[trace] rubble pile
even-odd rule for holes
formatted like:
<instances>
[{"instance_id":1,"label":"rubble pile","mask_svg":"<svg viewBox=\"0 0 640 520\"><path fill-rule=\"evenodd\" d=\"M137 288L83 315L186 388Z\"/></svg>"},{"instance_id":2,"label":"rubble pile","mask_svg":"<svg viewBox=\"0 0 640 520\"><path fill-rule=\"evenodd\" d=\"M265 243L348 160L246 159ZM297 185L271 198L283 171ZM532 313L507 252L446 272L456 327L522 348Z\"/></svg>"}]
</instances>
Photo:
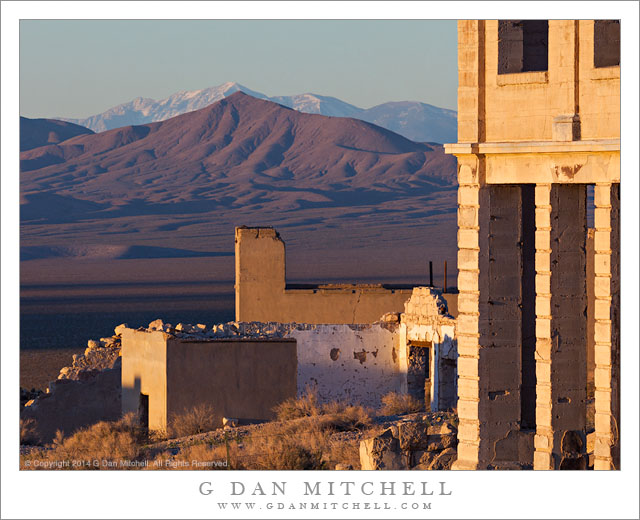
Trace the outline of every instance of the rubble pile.
<instances>
[{"instance_id":1,"label":"rubble pile","mask_svg":"<svg viewBox=\"0 0 640 520\"><path fill-rule=\"evenodd\" d=\"M457 431L455 414L437 413L436 414L407 416L375 436L361 441L360 446L360 453L361 469L366 470L449 470L457 457Z\"/></svg>"}]
</instances>

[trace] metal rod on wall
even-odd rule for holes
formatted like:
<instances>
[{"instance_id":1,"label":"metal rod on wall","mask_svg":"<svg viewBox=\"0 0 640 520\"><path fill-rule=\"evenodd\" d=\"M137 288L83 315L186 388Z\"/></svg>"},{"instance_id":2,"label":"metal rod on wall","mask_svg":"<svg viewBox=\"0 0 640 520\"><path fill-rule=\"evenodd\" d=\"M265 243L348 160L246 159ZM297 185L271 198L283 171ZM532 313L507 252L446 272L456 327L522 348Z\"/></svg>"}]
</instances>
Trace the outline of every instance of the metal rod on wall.
<instances>
[{"instance_id":1,"label":"metal rod on wall","mask_svg":"<svg viewBox=\"0 0 640 520\"><path fill-rule=\"evenodd\" d=\"M446 293L447 291L447 262L445 259L444 264L444 285L443 292Z\"/></svg>"},{"instance_id":2,"label":"metal rod on wall","mask_svg":"<svg viewBox=\"0 0 640 520\"><path fill-rule=\"evenodd\" d=\"M433 272L432 261L429 261L429 286L432 287L433 287Z\"/></svg>"}]
</instances>

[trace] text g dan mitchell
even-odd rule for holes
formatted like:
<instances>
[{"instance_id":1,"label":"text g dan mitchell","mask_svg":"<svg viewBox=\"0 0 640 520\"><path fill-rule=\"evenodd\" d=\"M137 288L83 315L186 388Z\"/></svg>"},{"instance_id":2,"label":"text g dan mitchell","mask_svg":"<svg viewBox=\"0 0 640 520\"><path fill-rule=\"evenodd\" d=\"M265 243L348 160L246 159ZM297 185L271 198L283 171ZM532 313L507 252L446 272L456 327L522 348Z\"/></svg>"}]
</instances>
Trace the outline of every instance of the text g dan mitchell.
<instances>
[{"instance_id":1,"label":"text g dan mitchell","mask_svg":"<svg viewBox=\"0 0 640 520\"><path fill-rule=\"evenodd\" d=\"M390 481L376 482L370 481L360 482L350 481L328 482L301 482L291 483L291 487L295 486L295 489L290 489L288 481L257 483L250 484L239 481L233 481L217 485L215 490L211 482L206 481L199 484L199 494L214 496L218 495L235 496L286 496L289 490L297 496L360 496L447 496L453 494L445 481L434 482L424 481Z\"/></svg>"}]
</instances>

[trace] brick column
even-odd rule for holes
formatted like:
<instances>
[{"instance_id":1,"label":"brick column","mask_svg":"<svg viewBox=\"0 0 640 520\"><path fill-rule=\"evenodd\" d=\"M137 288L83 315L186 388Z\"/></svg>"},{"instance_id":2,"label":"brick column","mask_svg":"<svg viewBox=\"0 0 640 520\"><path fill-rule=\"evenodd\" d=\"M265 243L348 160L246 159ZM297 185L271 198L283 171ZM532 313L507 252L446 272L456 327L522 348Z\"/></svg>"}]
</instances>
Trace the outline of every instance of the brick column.
<instances>
[{"instance_id":1,"label":"brick column","mask_svg":"<svg viewBox=\"0 0 640 520\"><path fill-rule=\"evenodd\" d=\"M585 468L586 375L586 185L537 185L535 189L536 219L536 423L534 469L581 469Z\"/></svg>"},{"instance_id":2,"label":"brick column","mask_svg":"<svg viewBox=\"0 0 640 520\"><path fill-rule=\"evenodd\" d=\"M479 307L480 237L479 214L481 210L481 198L483 213L488 210L486 202L486 188L480 188L479 169L480 165L476 156L458 157L458 287L459 291L458 300L457 336L458 356L458 415L459 419L458 440L458 456L453 469L475 469L479 467L480 422L479 417L479 379L478 375L479 351Z\"/></svg>"},{"instance_id":3,"label":"brick column","mask_svg":"<svg viewBox=\"0 0 640 520\"><path fill-rule=\"evenodd\" d=\"M620 247L619 208L620 184L596 184L594 195L595 202L594 271L594 289L595 301L594 310L595 324L594 328L595 352L595 418L596 436L594 469L599 470L620 469L619 453L619 367L620 346L619 341L619 293L620 287L619 268L620 262L619 253Z\"/></svg>"},{"instance_id":4,"label":"brick column","mask_svg":"<svg viewBox=\"0 0 640 520\"><path fill-rule=\"evenodd\" d=\"M535 212L536 230L535 234L536 300L536 432L534 440L534 469L552 469L551 456L551 451L553 444L551 413L551 380L550 376L551 350L551 237L551 184L535 186Z\"/></svg>"}]
</instances>

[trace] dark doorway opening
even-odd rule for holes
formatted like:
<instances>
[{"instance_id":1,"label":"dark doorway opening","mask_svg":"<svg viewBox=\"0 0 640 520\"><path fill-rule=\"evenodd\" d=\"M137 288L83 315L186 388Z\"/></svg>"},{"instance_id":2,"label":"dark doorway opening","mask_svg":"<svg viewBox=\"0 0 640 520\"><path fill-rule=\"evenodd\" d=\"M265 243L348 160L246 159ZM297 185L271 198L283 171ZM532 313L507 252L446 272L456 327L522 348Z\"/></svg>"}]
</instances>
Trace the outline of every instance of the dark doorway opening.
<instances>
[{"instance_id":1,"label":"dark doorway opening","mask_svg":"<svg viewBox=\"0 0 640 520\"><path fill-rule=\"evenodd\" d=\"M419 401L423 402L426 410L430 410L431 404L431 360L432 342L422 341L408 341L408 393Z\"/></svg>"},{"instance_id":2,"label":"dark doorway opening","mask_svg":"<svg viewBox=\"0 0 640 520\"><path fill-rule=\"evenodd\" d=\"M149 429L149 396L145 394L140 393L138 412L140 426L145 429Z\"/></svg>"}]
</instances>

